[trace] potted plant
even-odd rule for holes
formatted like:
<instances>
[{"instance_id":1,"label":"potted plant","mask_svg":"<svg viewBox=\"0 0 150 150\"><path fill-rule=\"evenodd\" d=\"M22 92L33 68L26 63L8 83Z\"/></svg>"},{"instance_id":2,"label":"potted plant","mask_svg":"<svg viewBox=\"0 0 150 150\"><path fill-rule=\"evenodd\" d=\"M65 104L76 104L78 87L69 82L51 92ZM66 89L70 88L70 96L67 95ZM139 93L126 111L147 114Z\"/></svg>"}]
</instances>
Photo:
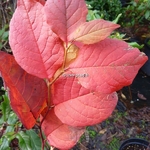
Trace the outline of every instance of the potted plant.
<instances>
[{"instance_id":1,"label":"potted plant","mask_svg":"<svg viewBox=\"0 0 150 150\"><path fill-rule=\"evenodd\" d=\"M150 146L149 147L149 142L143 139L135 138L131 138L123 142L119 150L149 150Z\"/></svg>"},{"instance_id":2,"label":"potted plant","mask_svg":"<svg viewBox=\"0 0 150 150\"><path fill-rule=\"evenodd\" d=\"M49 0L38 0L34 1L28 0L18 0L17 8L10 23L9 42L13 52L13 56L0 51L0 74L3 78L6 89L9 89L9 94L11 106L19 118L26 129L31 129L37 124L39 128L42 140L42 145L41 149L44 150L45 142L47 140L51 146L60 149L70 149L76 144L80 137L84 133L86 126L93 125L99 123L106 119L110 116L116 105L118 99L116 91L127 85L131 84L138 71L147 60L147 56L135 48L131 47L123 41L115 39L108 38L112 31L120 26L119 25L100 19L86 22L86 18L88 11L84 0L63 0L59 1ZM43 135L45 132L45 138Z\"/></svg>"}]
</instances>

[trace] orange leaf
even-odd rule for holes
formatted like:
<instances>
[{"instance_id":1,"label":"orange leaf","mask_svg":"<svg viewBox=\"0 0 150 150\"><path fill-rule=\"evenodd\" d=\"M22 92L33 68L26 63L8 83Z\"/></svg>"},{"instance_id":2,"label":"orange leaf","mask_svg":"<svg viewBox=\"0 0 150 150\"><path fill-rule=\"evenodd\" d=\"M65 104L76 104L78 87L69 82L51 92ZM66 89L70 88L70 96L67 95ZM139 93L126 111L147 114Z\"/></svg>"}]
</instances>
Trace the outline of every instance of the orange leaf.
<instances>
[{"instance_id":1,"label":"orange leaf","mask_svg":"<svg viewBox=\"0 0 150 150\"><path fill-rule=\"evenodd\" d=\"M18 65L14 59L14 57L6 53L2 52L0 52L0 70L2 77L3 77L6 89L8 88L8 91L10 99L10 103L12 108L18 116L25 127L28 129L32 128L40 114L46 105L47 95L47 87L45 81L37 77L31 75L27 73Z\"/></svg>"},{"instance_id":2,"label":"orange leaf","mask_svg":"<svg viewBox=\"0 0 150 150\"><path fill-rule=\"evenodd\" d=\"M69 149L75 145L79 139L82 134L84 133L85 129L83 128L76 127L72 127L62 123L55 114L53 109L51 110L50 110L48 114L44 120L42 124L42 129L44 132L47 138L47 139L51 146L57 147L57 148L65 150ZM44 116L44 113L41 114ZM42 115L41 118L42 119L43 119Z\"/></svg>"},{"instance_id":3,"label":"orange leaf","mask_svg":"<svg viewBox=\"0 0 150 150\"><path fill-rule=\"evenodd\" d=\"M103 40L110 35L113 30L119 27L120 26L111 22L107 21L100 19L102 20L95 20L88 22L83 23L75 32L74 31L70 37L70 39L72 39L76 41L79 41L85 44L93 44Z\"/></svg>"}]
</instances>

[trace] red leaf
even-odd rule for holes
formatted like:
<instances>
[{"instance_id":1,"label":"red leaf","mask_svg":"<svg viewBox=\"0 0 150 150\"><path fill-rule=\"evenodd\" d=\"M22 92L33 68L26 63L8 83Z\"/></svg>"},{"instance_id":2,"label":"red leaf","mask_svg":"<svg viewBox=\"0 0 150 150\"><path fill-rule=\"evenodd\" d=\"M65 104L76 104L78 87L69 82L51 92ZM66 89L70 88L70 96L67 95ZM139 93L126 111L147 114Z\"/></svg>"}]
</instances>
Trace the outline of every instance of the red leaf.
<instances>
[{"instance_id":1,"label":"red leaf","mask_svg":"<svg viewBox=\"0 0 150 150\"><path fill-rule=\"evenodd\" d=\"M55 114L53 109L51 110L50 110L48 114L44 120L44 122L42 124L42 129L44 132L50 145L56 147L60 149L69 149L75 145L79 139L82 134L83 134L85 130L84 128L72 127L62 123L57 117ZM43 118L42 116L41 119Z\"/></svg>"},{"instance_id":2,"label":"red leaf","mask_svg":"<svg viewBox=\"0 0 150 150\"><path fill-rule=\"evenodd\" d=\"M76 28L80 26L80 25L86 21L87 10L86 5L84 0L47 0L46 4L45 5L45 9L47 17L47 20L52 29L64 42L68 42L68 37L72 32L76 30Z\"/></svg>"},{"instance_id":3,"label":"red leaf","mask_svg":"<svg viewBox=\"0 0 150 150\"><path fill-rule=\"evenodd\" d=\"M70 66L69 70L71 71L75 74L87 74L88 76L89 77L82 78L78 78L79 81L84 87L93 91L99 91L103 93L111 93L120 89L124 86L130 85L132 82L138 71L141 67L147 60L147 56L143 53L141 53L138 49L130 47L127 43L119 40L111 39L106 39L98 43L91 45L85 45L77 44L80 49L78 56L78 57Z\"/></svg>"},{"instance_id":4,"label":"red leaf","mask_svg":"<svg viewBox=\"0 0 150 150\"><path fill-rule=\"evenodd\" d=\"M83 23L75 32L74 31L70 38L75 40L78 41L79 41L85 44L93 44L103 40L110 35L113 30L119 27L120 26L111 22L107 21L100 19L102 20L95 20L88 22Z\"/></svg>"},{"instance_id":5,"label":"red leaf","mask_svg":"<svg viewBox=\"0 0 150 150\"><path fill-rule=\"evenodd\" d=\"M56 105L54 109L57 116L63 123L73 126L83 126L92 125L101 122L107 118L111 114L115 107L117 102L117 97L116 93L108 94L104 94L96 91L92 91L85 88L81 86L82 85L78 83L79 76L78 78L74 76L76 74L71 74L71 72L68 72L64 75L63 75L54 83L51 95L52 95L52 100L54 105Z\"/></svg>"},{"instance_id":6,"label":"red leaf","mask_svg":"<svg viewBox=\"0 0 150 150\"><path fill-rule=\"evenodd\" d=\"M37 2L42 3L40 4L45 5L45 0L37 0Z\"/></svg>"},{"instance_id":7,"label":"red leaf","mask_svg":"<svg viewBox=\"0 0 150 150\"><path fill-rule=\"evenodd\" d=\"M78 81L77 79L72 72L67 72L61 76L54 84L51 88L52 92L51 94L53 103L53 105L56 105L61 103L78 97L78 96L82 96L90 93L90 90L86 89L79 84L78 85ZM69 76L70 74L70 78ZM72 74L72 78L71 76Z\"/></svg>"},{"instance_id":8,"label":"red leaf","mask_svg":"<svg viewBox=\"0 0 150 150\"><path fill-rule=\"evenodd\" d=\"M27 0L18 0L18 5L16 10L10 23L10 34L9 39L12 50L16 60L21 67L31 74L37 76L41 78L51 78L59 67L62 65L64 52L62 44L60 40L51 30L49 26L46 21L44 13L43 6L39 2Z\"/></svg>"},{"instance_id":9,"label":"red leaf","mask_svg":"<svg viewBox=\"0 0 150 150\"><path fill-rule=\"evenodd\" d=\"M44 81L44 80L38 78L29 74L28 74L18 65L14 59L14 57L6 53L2 52L0 52L0 71L3 78L5 82L5 86L9 88L8 93L9 91L10 103L12 108L18 116L25 127L28 129L32 128L34 126L36 119L37 119L44 108L46 104L47 96L47 87Z\"/></svg>"}]
</instances>

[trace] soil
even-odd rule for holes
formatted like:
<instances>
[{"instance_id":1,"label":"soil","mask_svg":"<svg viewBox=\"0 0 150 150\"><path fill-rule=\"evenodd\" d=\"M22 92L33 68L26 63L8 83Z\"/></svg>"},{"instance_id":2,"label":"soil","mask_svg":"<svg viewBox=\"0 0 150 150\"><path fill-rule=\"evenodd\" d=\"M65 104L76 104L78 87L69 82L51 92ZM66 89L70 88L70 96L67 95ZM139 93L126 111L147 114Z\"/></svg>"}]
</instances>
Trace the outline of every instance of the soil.
<instances>
[{"instance_id":1,"label":"soil","mask_svg":"<svg viewBox=\"0 0 150 150\"><path fill-rule=\"evenodd\" d=\"M121 90L119 92L119 97L120 99L128 109L133 108L139 108L146 107L150 107L150 77L145 74L145 73L140 70L136 77L135 78L133 82L130 86L126 87L125 87Z\"/></svg>"},{"instance_id":2,"label":"soil","mask_svg":"<svg viewBox=\"0 0 150 150\"><path fill-rule=\"evenodd\" d=\"M89 133L89 141L87 135L85 136L84 137L81 142L80 142L71 150L119 150L119 148L122 142L125 140L133 137L142 138L148 141L150 141L150 129L149 131L150 125L150 109L149 107L145 107L141 109L136 109L132 108L131 110L126 110L125 113L125 115L123 115L124 113L119 111L116 108L115 110L112 115L113 116L110 116L108 120L105 121L100 124L94 125L96 126L92 126L87 130L94 131L95 131L96 134L93 138Z\"/></svg>"}]
</instances>

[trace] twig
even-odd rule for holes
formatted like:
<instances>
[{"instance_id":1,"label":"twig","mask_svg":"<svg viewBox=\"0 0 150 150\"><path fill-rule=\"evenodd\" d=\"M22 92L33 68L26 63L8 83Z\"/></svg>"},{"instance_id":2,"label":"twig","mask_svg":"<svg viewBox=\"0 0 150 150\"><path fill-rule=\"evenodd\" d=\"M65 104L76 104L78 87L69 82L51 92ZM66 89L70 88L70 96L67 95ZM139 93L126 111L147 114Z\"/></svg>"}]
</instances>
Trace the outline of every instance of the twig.
<instances>
[{"instance_id":1,"label":"twig","mask_svg":"<svg viewBox=\"0 0 150 150\"><path fill-rule=\"evenodd\" d=\"M40 127L40 135L42 143L42 145L41 150L44 150L45 142L45 140L43 136L41 126Z\"/></svg>"},{"instance_id":2,"label":"twig","mask_svg":"<svg viewBox=\"0 0 150 150\"><path fill-rule=\"evenodd\" d=\"M130 100L132 100L132 95L130 86L128 86L129 93L130 97Z\"/></svg>"}]
</instances>

